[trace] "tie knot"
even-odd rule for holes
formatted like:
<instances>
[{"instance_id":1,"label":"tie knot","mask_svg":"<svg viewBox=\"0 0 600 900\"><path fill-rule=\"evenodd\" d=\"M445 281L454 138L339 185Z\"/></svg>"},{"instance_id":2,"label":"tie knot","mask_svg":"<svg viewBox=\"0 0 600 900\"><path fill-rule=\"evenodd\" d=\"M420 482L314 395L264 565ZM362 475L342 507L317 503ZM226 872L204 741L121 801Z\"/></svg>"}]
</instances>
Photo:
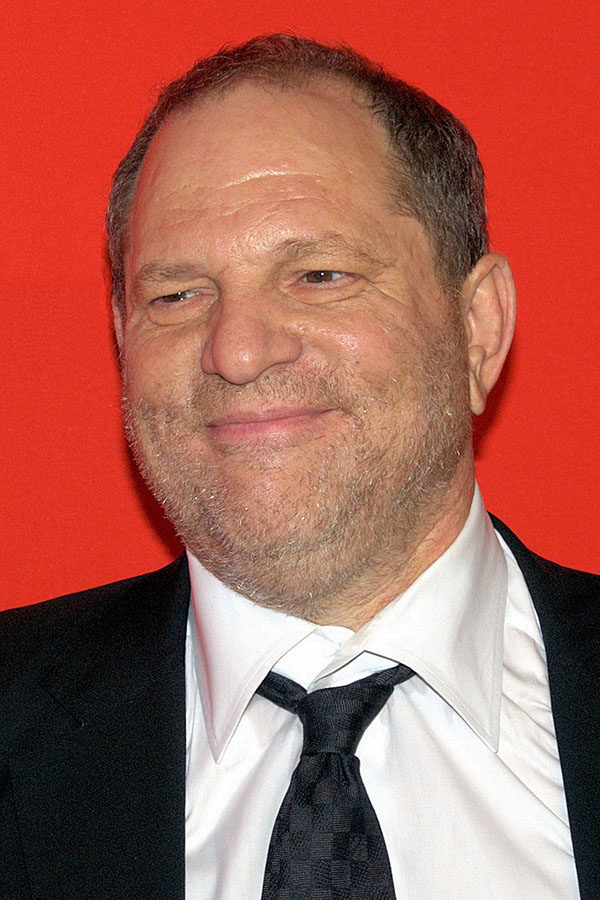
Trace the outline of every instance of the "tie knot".
<instances>
[{"instance_id":1,"label":"tie knot","mask_svg":"<svg viewBox=\"0 0 600 900\"><path fill-rule=\"evenodd\" d=\"M399 665L344 686L317 690L309 693L289 679L271 672L258 689L258 693L298 715L302 722L304 730L303 754L330 753L340 753L353 756L365 730L385 704L393 690L393 686L407 679L414 673L407 666Z\"/></svg>"},{"instance_id":2,"label":"tie knot","mask_svg":"<svg viewBox=\"0 0 600 900\"><path fill-rule=\"evenodd\" d=\"M303 754L336 752L353 756L364 732L391 695L394 686L377 684L366 684L367 679L341 687L318 690L308 694L299 702L297 711L304 728Z\"/></svg>"}]
</instances>

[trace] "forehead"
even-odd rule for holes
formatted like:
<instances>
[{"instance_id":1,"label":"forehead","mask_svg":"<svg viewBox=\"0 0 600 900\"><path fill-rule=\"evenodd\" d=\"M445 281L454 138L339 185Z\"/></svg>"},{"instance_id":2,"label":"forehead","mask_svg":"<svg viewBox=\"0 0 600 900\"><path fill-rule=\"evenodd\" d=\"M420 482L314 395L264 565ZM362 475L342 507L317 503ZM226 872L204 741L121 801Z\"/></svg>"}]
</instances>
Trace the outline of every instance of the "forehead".
<instances>
[{"instance_id":1,"label":"forehead","mask_svg":"<svg viewBox=\"0 0 600 900\"><path fill-rule=\"evenodd\" d=\"M149 149L143 164L134 201L133 214L147 206L159 206L166 201L171 205L194 191L209 201L230 189L257 182L275 189L275 176L287 176L285 184L292 188L295 178L301 190L304 181L311 178L314 189L333 187L336 191L389 192L388 139L369 111L348 85L337 81L321 79L307 87L285 87L246 82L203 99L192 107L173 112L160 128Z\"/></svg>"}]
</instances>

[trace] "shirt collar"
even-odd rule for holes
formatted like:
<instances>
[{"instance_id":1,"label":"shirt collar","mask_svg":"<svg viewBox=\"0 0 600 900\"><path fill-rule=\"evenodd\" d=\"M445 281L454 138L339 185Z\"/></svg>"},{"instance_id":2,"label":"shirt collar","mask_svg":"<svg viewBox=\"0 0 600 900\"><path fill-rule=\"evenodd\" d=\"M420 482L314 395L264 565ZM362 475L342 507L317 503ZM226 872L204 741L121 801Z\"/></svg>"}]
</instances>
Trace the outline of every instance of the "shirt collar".
<instances>
[{"instance_id":1,"label":"shirt collar","mask_svg":"<svg viewBox=\"0 0 600 900\"><path fill-rule=\"evenodd\" d=\"M334 660L321 673L324 677L365 650L409 665L430 687L442 696L490 748L498 749L502 672L503 627L507 588L507 571L504 556L476 487L469 516L455 542L411 586L343 644ZM188 550L191 585L192 640L195 670L211 749L216 760L221 757L247 705L259 684L279 659L315 630L315 624L260 606L229 589L208 572Z\"/></svg>"},{"instance_id":2,"label":"shirt collar","mask_svg":"<svg viewBox=\"0 0 600 900\"><path fill-rule=\"evenodd\" d=\"M190 608L194 666L206 724L208 738L215 760L221 757L248 703L259 685L278 659L314 630L314 624L304 620L262 607L230 589L205 569L191 553L187 551L190 574L192 602Z\"/></svg>"},{"instance_id":3,"label":"shirt collar","mask_svg":"<svg viewBox=\"0 0 600 900\"><path fill-rule=\"evenodd\" d=\"M355 653L359 647L409 665L432 688L445 699L485 743L495 751L498 747L503 666L503 634L508 585L508 575L505 557L476 486L469 515L459 535L448 549L405 591L353 636L340 651L345 655Z\"/></svg>"}]
</instances>

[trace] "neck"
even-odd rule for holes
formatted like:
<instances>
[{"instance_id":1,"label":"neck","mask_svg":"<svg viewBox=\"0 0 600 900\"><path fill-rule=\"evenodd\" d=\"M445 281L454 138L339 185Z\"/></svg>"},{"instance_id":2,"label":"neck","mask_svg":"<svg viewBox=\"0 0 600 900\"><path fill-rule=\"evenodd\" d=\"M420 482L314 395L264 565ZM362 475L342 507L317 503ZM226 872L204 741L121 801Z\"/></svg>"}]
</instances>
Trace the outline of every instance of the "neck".
<instances>
[{"instance_id":1,"label":"neck","mask_svg":"<svg viewBox=\"0 0 600 900\"><path fill-rule=\"evenodd\" d=\"M470 510L475 484L472 458L464 458L457 468L455 476L443 494L422 511L418 524L412 531L408 543L404 534L401 544L394 541L393 537L370 568L343 590L323 603L317 614L311 617L316 624L340 625L357 630L367 623L388 604L408 588L454 541L462 529Z\"/></svg>"}]
</instances>

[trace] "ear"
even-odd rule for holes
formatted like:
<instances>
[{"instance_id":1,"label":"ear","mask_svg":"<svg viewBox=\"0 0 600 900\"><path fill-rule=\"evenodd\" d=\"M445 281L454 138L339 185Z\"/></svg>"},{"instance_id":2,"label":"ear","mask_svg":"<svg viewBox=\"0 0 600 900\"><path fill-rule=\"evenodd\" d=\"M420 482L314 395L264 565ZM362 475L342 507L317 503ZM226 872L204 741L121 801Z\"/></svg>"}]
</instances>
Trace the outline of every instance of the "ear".
<instances>
[{"instance_id":1,"label":"ear","mask_svg":"<svg viewBox=\"0 0 600 900\"><path fill-rule=\"evenodd\" d=\"M512 272L506 259L499 254L489 253L480 259L466 278L461 292L467 333L471 411L478 416L485 408L487 395L498 379L513 338L516 315L516 291Z\"/></svg>"},{"instance_id":2,"label":"ear","mask_svg":"<svg viewBox=\"0 0 600 900\"><path fill-rule=\"evenodd\" d=\"M114 292L111 296L111 304L113 315L113 321L115 334L120 355L122 353L123 347L125 318L123 309L116 299Z\"/></svg>"}]
</instances>

